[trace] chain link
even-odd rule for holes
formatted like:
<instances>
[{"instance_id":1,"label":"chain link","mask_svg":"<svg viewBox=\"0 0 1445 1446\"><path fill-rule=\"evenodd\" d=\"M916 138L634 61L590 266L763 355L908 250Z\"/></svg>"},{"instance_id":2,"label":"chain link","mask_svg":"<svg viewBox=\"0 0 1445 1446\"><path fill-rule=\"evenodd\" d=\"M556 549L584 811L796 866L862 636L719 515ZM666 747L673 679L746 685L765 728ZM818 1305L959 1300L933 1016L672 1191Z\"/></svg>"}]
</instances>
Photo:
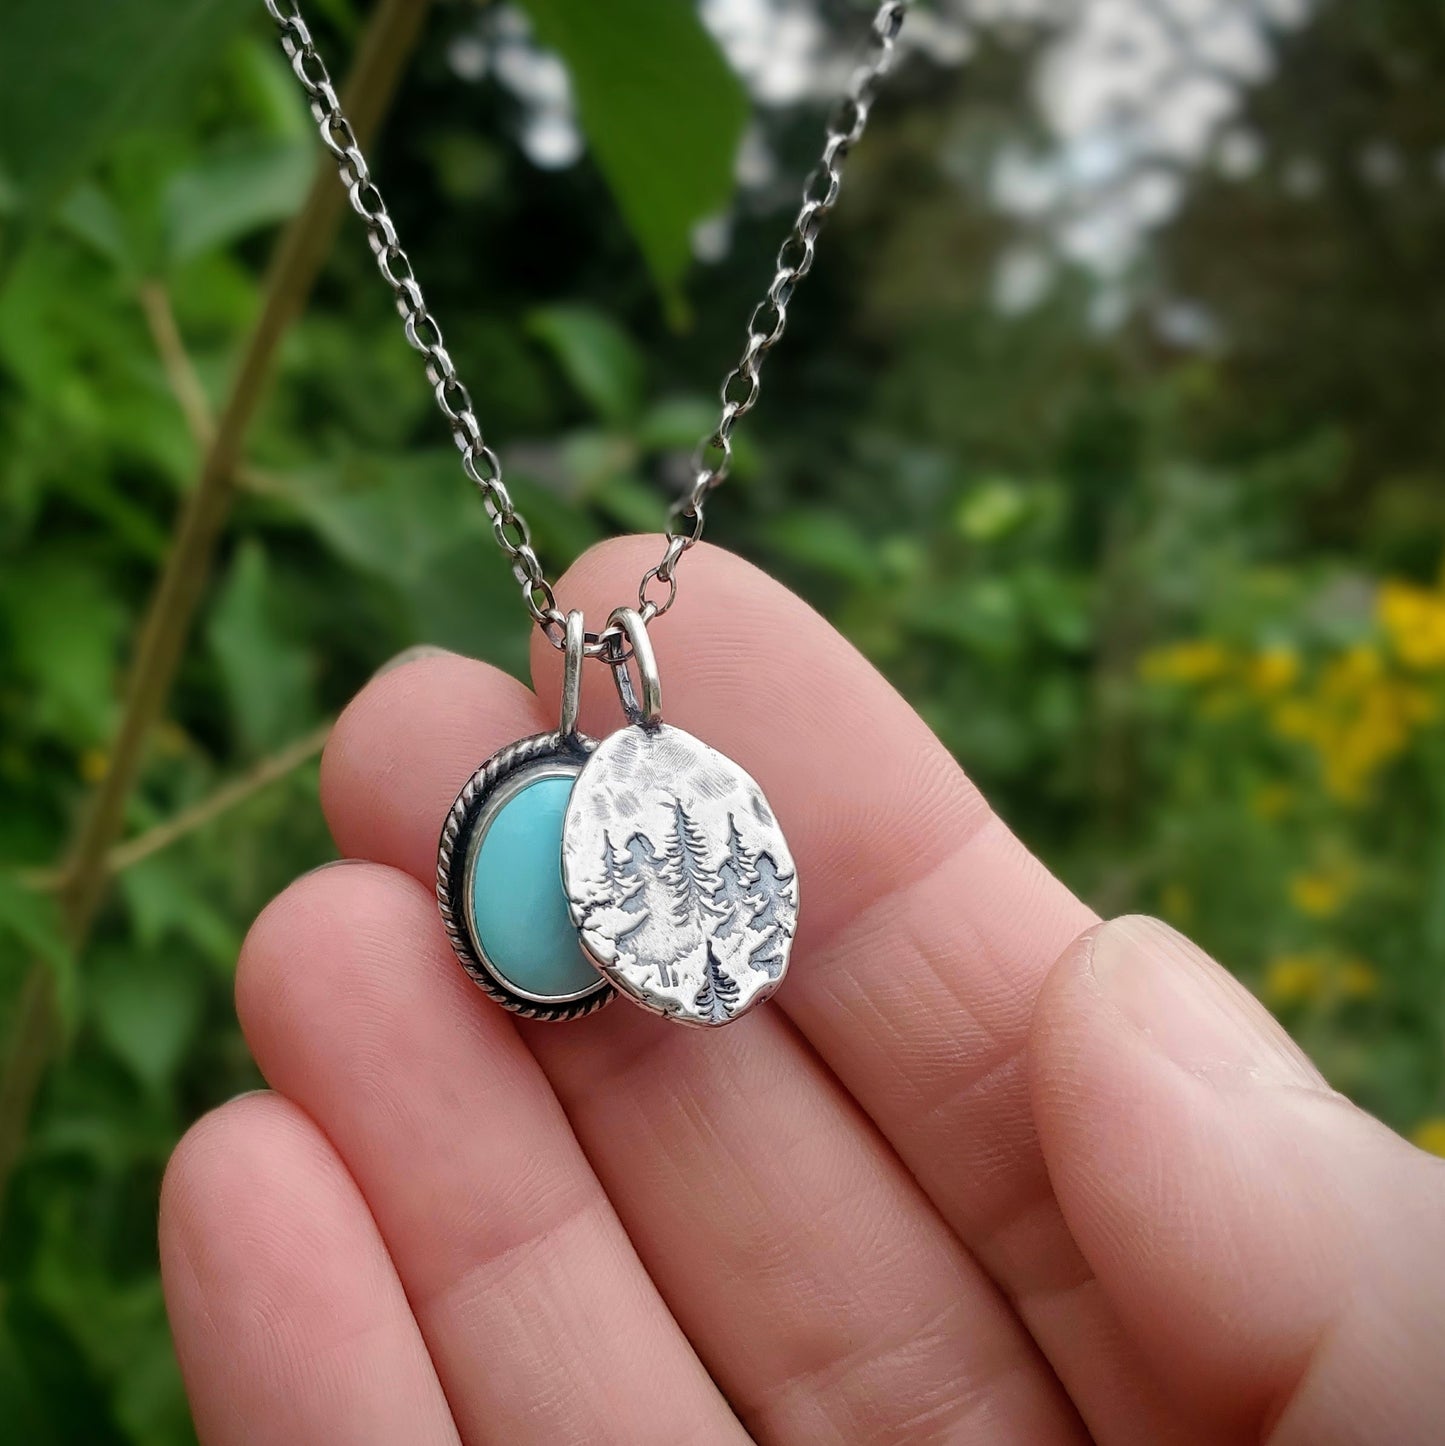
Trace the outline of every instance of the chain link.
<instances>
[{"instance_id":1,"label":"chain link","mask_svg":"<svg viewBox=\"0 0 1445 1446\"><path fill-rule=\"evenodd\" d=\"M566 620L531 542L530 531L504 484L501 461L485 440L468 390L456 372L439 324L432 315L320 55L295 0L264 0L292 69L307 96L322 143L333 156L352 207L364 223L378 271L392 292L408 343L422 355L427 378L461 456L463 471L479 492L490 517L495 541L509 562L528 612L555 649L566 647ZM812 268L819 231L838 199L846 156L863 135L876 90L891 66L908 0L882 0L872 22L870 50L829 122L820 162L804 183L802 205L777 254L775 276L751 316L741 357L720 387L721 413L715 429L701 440L692 458L690 487L670 510L664 556L643 575L638 590L638 610L645 625L668 611L677 596L677 562L703 535L706 499L730 474L733 428L760 400L762 362L784 334L793 291ZM630 655L619 626L585 634L584 653L616 664Z\"/></svg>"}]
</instances>

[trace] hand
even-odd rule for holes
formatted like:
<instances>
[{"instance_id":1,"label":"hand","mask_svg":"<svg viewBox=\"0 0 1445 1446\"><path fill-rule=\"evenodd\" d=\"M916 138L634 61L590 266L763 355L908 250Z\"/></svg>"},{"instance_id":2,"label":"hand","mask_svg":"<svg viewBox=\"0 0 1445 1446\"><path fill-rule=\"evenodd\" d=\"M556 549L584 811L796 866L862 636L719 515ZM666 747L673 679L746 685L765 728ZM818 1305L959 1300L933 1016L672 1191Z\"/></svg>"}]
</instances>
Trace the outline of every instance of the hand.
<instances>
[{"instance_id":1,"label":"hand","mask_svg":"<svg viewBox=\"0 0 1445 1446\"><path fill-rule=\"evenodd\" d=\"M1101 925L1014 840L915 715L846 642L796 598L734 558L704 547L688 557L676 609L655 631L667 715L752 771L780 815L800 867L803 915L792 970L775 1003L715 1034L677 1028L619 1001L596 1017L563 1026L516 1022L471 985L451 955L432 897L437 831L459 785L494 748L555 725L560 659L539 640L533 656L540 697L489 667L448 655L412 662L373 681L338 723L322 768L323 803L345 862L304 876L264 911L244 945L237 985L239 1017L273 1092L237 1099L199 1122L177 1149L162 1192L161 1247L167 1298L198 1429L206 1446L677 1443L1164 1443L1430 1443L1445 1429L1445 1167L1333 1094L1276 1024L1227 973L1161 924L1131 918ZM654 538L598 547L565 579L563 603L603 617L657 552ZM602 734L620 722L605 669L590 667L582 726Z\"/></svg>"}]
</instances>

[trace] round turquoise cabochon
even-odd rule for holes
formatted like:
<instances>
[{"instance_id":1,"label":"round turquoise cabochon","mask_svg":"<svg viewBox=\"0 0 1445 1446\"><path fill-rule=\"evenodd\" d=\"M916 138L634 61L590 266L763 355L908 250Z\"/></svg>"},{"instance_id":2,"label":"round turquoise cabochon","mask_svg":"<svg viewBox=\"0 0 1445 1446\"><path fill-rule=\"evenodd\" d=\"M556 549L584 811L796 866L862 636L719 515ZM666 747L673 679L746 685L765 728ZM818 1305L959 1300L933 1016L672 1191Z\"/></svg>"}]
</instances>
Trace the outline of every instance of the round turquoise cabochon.
<instances>
[{"instance_id":1,"label":"round turquoise cabochon","mask_svg":"<svg viewBox=\"0 0 1445 1446\"><path fill-rule=\"evenodd\" d=\"M574 779L554 776L540 778L524 786L501 806L478 844L471 885L472 924L480 952L504 984L530 997L546 1000L571 998L597 988L601 976L585 957L569 914L560 874L561 842L565 812Z\"/></svg>"}]
</instances>

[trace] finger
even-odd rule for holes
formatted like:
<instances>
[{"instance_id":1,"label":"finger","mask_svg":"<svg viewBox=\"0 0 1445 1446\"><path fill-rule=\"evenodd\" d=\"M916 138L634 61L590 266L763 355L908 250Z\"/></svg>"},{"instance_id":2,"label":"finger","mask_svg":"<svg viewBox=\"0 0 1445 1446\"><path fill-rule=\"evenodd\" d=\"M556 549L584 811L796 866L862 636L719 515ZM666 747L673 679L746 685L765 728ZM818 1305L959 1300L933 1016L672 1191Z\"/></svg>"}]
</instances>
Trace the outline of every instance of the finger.
<instances>
[{"instance_id":1,"label":"finger","mask_svg":"<svg viewBox=\"0 0 1445 1446\"><path fill-rule=\"evenodd\" d=\"M1434 1442L1445 1413L1439 1353L1445 1334L1445 1165L1416 1151L1334 1093L1264 1009L1225 971L1162 923L1126 918L1106 925L1065 954L1042 993L1032 1041L1033 1096L1046 1157L1066 1218L1112 1302L1187 1415L1215 1423L1233 1439L1267 1439L1275 1446Z\"/></svg>"},{"instance_id":2,"label":"finger","mask_svg":"<svg viewBox=\"0 0 1445 1446\"><path fill-rule=\"evenodd\" d=\"M1059 953L1094 917L1011 836L922 721L862 657L816 613L770 578L719 549L699 546L687 555L675 607L651 628L662 680L664 716L740 762L761 784L788 837L798 867L802 898L795 965L776 1000L895 1148L943 1216L1016 1306L1088 1422L1127 1419L1139 1439L1152 1439L1160 1407L1138 1377L1136 1356L1091 1279L1055 1203L1033 1130L1025 1062L1028 1025L1039 985ZM603 619L655 556L656 538L627 538L592 549L560 580L560 604ZM583 726L600 734L616 726L620 712L606 668L584 669ZM558 695L560 668L552 650L534 638L533 672L548 717Z\"/></svg>"},{"instance_id":3,"label":"finger","mask_svg":"<svg viewBox=\"0 0 1445 1446\"><path fill-rule=\"evenodd\" d=\"M429 889L392 868L353 862L300 879L263 913L242 948L237 1004L249 1042L268 1081L318 1120L361 1188L391 1253L464 1440L481 1443L742 1441L743 1434L645 1273L542 1075L506 1016L480 993L455 963Z\"/></svg>"},{"instance_id":4,"label":"finger","mask_svg":"<svg viewBox=\"0 0 1445 1446\"><path fill-rule=\"evenodd\" d=\"M782 1018L766 1011L713 1034L675 1028L621 1004L575 1028L522 1026L644 1262L745 1425L758 1441L906 1443L953 1440L982 1431L994 1443L1062 1443L1083 1437L1052 1373L995 1289L933 1211L887 1146Z\"/></svg>"},{"instance_id":5,"label":"finger","mask_svg":"<svg viewBox=\"0 0 1445 1446\"><path fill-rule=\"evenodd\" d=\"M1075 1418L1025 1332L892 1155L784 1021L766 1015L711 1036L673 1029L623 1003L590 1020L526 1031L648 1266L708 1366L751 1430L766 1439L926 1441L986 1419L996 1441L1074 1440ZM432 871L433 854L415 849L415 809L451 795L488 749L456 721L486 716L505 680L480 664L438 658L372 684L338 726L327 769L327 804L352 789L371 801L370 812L344 825L346 846Z\"/></svg>"},{"instance_id":6,"label":"finger","mask_svg":"<svg viewBox=\"0 0 1445 1446\"><path fill-rule=\"evenodd\" d=\"M459 1441L447 1405L398 1278L360 1193L324 1136L302 1112L277 1096L257 1095L224 1105L191 1128L175 1151L162 1188L159 1231L162 1274L172 1330L198 1434L207 1446L279 1446L325 1441L331 1446L390 1446L399 1440L435 1446Z\"/></svg>"}]
</instances>

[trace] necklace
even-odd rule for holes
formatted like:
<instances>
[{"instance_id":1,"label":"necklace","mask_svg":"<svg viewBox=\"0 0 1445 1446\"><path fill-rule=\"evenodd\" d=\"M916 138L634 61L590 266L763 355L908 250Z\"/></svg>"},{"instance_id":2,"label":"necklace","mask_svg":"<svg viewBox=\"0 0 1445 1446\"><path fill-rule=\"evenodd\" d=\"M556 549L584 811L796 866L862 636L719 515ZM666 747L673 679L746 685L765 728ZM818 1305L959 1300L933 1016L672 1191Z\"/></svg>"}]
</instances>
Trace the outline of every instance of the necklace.
<instances>
[{"instance_id":1,"label":"necklace","mask_svg":"<svg viewBox=\"0 0 1445 1446\"><path fill-rule=\"evenodd\" d=\"M798 872L780 828L759 786L740 766L684 731L662 721L660 675L647 629L676 600L678 562L702 536L707 498L728 476L734 427L758 403L762 360L783 335L794 289L812 267L819 230L838 199L844 159L864 133L872 99L892 60L908 0L882 0L872 21L871 48L828 126L820 161L804 185L802 205L777 255L775 276L751 316L742 356L722 383L720 420L694 453L691 485L671 508L663 556L639 581L636 606L617 606L602 629L588 632L581 612L563 613L506 486L499 457L485 441L468 390L460 380L296 0L264 0L370 243L379 272L394 294L407 340L424 358L426 374L460 453L462 470L481 493L498 547L508 559L530 617L564 659L561 717L556 731L520 739L487 759L464 785L444 822L438 851L437 898L448 937L467 974L496 1002L525 1017L562 1021L590 1014L620 994L648 1010L683 1023L716 1027L740 1016L776 991L786 971L798 915ZM581 669L589 657L611 668L626 724L600 742L577 731Z\"/></svg>"}]
</instances>

